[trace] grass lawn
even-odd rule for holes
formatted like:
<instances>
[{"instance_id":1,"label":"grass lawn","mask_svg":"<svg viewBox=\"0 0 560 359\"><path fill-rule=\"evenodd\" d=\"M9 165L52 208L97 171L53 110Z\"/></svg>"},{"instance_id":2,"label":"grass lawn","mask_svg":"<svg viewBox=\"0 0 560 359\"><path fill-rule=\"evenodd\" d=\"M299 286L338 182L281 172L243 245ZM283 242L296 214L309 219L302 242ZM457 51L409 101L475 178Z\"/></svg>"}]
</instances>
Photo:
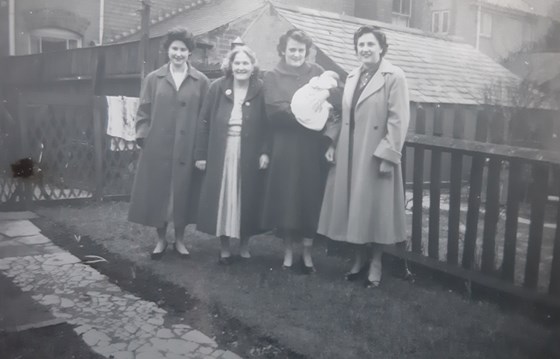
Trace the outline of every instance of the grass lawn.
<instances>
[{"instance_id":1,"label":"grass lawn","mask_svg":"<svg viewBox=\"0 0 560 359\"><path fill-rule=\"evenodd\" d=\"M159 262L150 261L148 253L152 248L155 230L126 222L128 204L123 202L108 202L72 207L51 207L38 210L39 214L68 227L77 235L86 235L109 250L170 282L184 288L191 295L201 301L216 306L229 316L254 329L256 334L275 339L282 345L309 358L541 358L560 358L558 329L530 319L522 313L502 309L494 304L469 300L433 281L423 278L413 285L386 274L379 290L366 290L359 284L345 282L342 276L349 266L345 259L334 257L327 257L323 246L316 246L314 257L318 273L311 276L305 276L280 269L282 258L282 245L279 239L269 236L253 237L251 244L253 258L247 262L237 262L228 267L218 266L218 240L193 231L188 231L188 239L192 255L190 260L182 260L170 254ZM249 352L237 352L244 357L272 357ZM202 325L201 330L212 336L212 327Z\"/></svg>"}]
</instances>

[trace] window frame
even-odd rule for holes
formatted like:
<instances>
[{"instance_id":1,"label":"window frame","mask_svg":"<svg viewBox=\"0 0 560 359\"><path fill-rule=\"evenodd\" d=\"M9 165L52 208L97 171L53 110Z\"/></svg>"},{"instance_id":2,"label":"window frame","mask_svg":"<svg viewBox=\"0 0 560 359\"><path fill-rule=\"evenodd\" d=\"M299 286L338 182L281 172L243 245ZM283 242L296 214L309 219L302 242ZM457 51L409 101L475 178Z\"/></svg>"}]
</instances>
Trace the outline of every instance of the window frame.
<instances>
[{"instance_id":1,"label":"window frame","mask_svg":"<svg viewBox=\"0 0 560 359\"><path fill-rule=\"evenodd\" d=\"M407 28L408 27L410 26L410 22L412 11L412 5L414 0L409 0L408 13L407 12L403 12L403 3L408 0L404 0L393 0L392 5L392 19L391 23L396 25L401 24L402 19L403 21L404 19L404 24ZM398 2L398 5L399 11L394 11L396 2ZM401 21L397 22L395 21L396 19L401 20Z\"/></svg>"},{"instance_id":2,"label":"window frame","mask_svg":"<svg viewBox=\"0 0 560 359\"><path fill-rule=\"evenodd\" d=\"M55 39L67 42L66 43L66 50L76 48L81 48L83 45L83 40L82 36L76 33L69 30L62 29L56 28L41 28L30 31L28 38L28 50L29 54L39 53L43 53L43 39ZM33 41L38 41L37 49L33 49ZM71 47L70 44L74 40L76 45L75 47Z\"/></svg>"},{"instance_id":3,"label":"window frame","mask_svg":"<svg viewBox=\"0 0 560 359\"><path fill-rule=\"evenodd\" d=\"M443 34L449 34L450 20L449 22L450 16L450 11L448 10L434 10L436 11L432 11L432 16L431 31L432 33ZM436 26L436 20L435 22L436 15L438 19L437 24L437 28L437 32L435 28ZM445 24L445 28L446 26L445 32L443 29ZM445 23L444 19L447 19L447 22Z\"/></svg>"},{"instance_id":4,"label":"window frame","mask_svg":"<svg viewBox=\"0 0 560 359\"><path fill-rule=\"evenodd\" d=\"M480 30L479 34L481 37L490 38L492 37L493 25L493 17L491 13L485 11L481 11L480 26ZM488 19L488 29L485 29L489 32L485 32L484 23L485 25L485 19Z\"/></svg>"}]
</instances>

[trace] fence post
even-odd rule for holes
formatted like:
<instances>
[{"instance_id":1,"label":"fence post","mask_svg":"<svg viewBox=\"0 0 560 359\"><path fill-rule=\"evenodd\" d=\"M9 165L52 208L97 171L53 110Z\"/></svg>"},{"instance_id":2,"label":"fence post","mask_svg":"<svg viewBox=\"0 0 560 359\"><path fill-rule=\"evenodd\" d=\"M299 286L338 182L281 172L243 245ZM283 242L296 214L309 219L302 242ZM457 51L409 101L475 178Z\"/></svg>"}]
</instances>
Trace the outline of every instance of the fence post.
<instances>
[{"instance_id":1,"label":"fence post","mask_svg":"<svg viewBox=\"0 0 560 359\"><path fill-rule=\"evenodd\" d=\"M19 122L20 138L21 139L20 146L20 159L31 157L30 153L28 125L28 120L26 114L26 108L23 94L18 90L17 101L18 110L17 121ZM33 185L30 178L19 178L16 187L16 193L26 210L31 210L33 198Z\"/></svg>"},{"instance_id":2,"label":"fence post","mask_svg":"<svg viewBox=\"0 0 560 359\"><path fill-rule=\"evenodd\" d=\"M95 187L94 200L103 200L104 186L103 159L104 152L103 143L104 130L103 125L103 118L101 112L103 97L94 96L92 101L93 105L93 122L94 144L94 155L95 177Z\"/></svg>"}]
</instances>

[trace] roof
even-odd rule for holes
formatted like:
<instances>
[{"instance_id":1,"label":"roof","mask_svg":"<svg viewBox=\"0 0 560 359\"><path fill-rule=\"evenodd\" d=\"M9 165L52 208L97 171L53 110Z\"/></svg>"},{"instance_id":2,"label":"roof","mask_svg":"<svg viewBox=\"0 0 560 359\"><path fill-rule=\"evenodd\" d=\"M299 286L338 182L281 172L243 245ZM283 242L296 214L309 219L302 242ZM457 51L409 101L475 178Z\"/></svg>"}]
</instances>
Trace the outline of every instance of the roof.
<instances>
[{"instance_id":1,"label":"roof","mask_svg":"<svg viewBox=\"0 0 560 359\"><path fill-rule=\"evenodd\" d=\"M274 5L278 13L294 26L309 34L317 48L337 64L342 70L349 72L359 65L353 46L352 35L358 27L368 24L380 27L387 36L389 47L386 57L389 61L403 69L407 77L411 101L426 103L443 103L475 105L489 103L507 105L514 105L508 95L512 91L495 91L497 86L503 89L516 89L521 79L488 56L476 50L472 45L453 41L443 37L413 29L398 27L384 23L332 13L294 7ZM494 98L488 99L489 91Z\"/></svg>"},{"instance_id":2,"label":"roof","mask_svg":"<svg viewBox=\"0 0 560 359\"><path fill-rule=\"evenodd\" d=\"M140 28L141 19L140 12L142 8L142 4L140 0L106 0L105 4L104 19L105 32L104 37L104 42L110 43L129 35L138 32ZM150 8L150 18L152 24L162 21L180 13L202 6L213 0L152 0Z\"/></svg>"},{"instance_id":3,"label":"roof","mask_svg":"<svg viewBox=\"0 0 560 359\"><path fill-rule=\"evenodd\" d=\"M483 3L487 5L498 7L533 15L552 18L558 21L560 15L555 11L555 7L557 10L560 5L558 0L482 0ZM472 1L476 3L477 0Z\"/></svg>"},{"instance_id":4,"label":"roof","mask_svg":"<svg viewBox=\"0 0 560 359\"><path fill-rule=\"evenodd\" d=\"M203 34L230 23L253 12L262 8L266 2L265 0L206 0L206 4L197 8L192 9L187 12L182 12L151 25L150 30L150 37L158 37L166 34L169 29L178 26L184 26L196 36ZM133 34L122 38L121 40L131 41L140 39L140 34L137 32Z\"/></svg>"}]
</instances>

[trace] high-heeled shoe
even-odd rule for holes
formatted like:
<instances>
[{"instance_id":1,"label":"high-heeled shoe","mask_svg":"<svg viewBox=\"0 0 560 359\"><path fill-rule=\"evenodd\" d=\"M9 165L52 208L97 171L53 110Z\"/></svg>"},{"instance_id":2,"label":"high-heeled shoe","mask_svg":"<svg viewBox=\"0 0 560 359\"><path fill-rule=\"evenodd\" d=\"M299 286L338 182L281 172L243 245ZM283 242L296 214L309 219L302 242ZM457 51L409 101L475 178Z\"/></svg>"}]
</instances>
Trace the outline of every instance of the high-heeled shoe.
<instances>
[{"instance_id":1,"label":"high-heeled shoe","mask_svg":"<svg viewBox=\"0 0 560 359\"><path fill-rule=\"evenodd\" d=\"M174 242L173 246L175 251L180 257L180 258L184 259L188 259L190 257L190 253L185 253L178 250L177 246L177 242Z\"/></svg>"},{"instance_id":2,"label":"high-heeled shoe","mask_svg":"<svg viewBox=\"0 0 560 359\"><path fill-rule=\"evenodd\" d=\"M220 255L219 257L218 264L228 266L226 265L230 265L232 262L232 256L224 257L223 257Z\"/></svg>"},{"instance_id":3,"label":"high-heeled shoe","mask_svg":"<svg viewBox=\"0 0 560 359\"><path fill-rule=\"evenodd\" d=\"M162 258L166 251L168 246L168 244L166 241L165 244L162 250L158 252L151 252L150 257L153 260L159 260Z\"/></svg>"},{"instance_id":4,"label":"high-heeled shoe","mask_svg":"<svg viewBox=\"0 0 560 359\"><path fill-rule=\"evenodd\" d=\"M364 287L367 289L374 289L379 287L380 286L380 282L379 280L371 281L368 279L366 279L364 283Z\"/></svg>"},{"instance_id":5,"label":"high-heeled shoe","mask_svg":"<svg viewBox=\"0 0 560 359\"><path fill-rule=\"evenodd\" d=\"M314 265L308 266L305 263L305 261L303 257L301 259L301 263L302 273L306 275L308 275L316 272Z\"/></svg>"},{"instance_id":6,"label":"high-heeled shoe","mask_svg":"<svg viewBox=\"0 0 560 359\"><path fill-rule=\"evenodd\" d=\"M365 275L369 268L368 264L364 264L360 269L358 272L347 272L345 275L345 279L348 281L352 282L357 280L361 278Z\"/></svg>"}]
</instances>

